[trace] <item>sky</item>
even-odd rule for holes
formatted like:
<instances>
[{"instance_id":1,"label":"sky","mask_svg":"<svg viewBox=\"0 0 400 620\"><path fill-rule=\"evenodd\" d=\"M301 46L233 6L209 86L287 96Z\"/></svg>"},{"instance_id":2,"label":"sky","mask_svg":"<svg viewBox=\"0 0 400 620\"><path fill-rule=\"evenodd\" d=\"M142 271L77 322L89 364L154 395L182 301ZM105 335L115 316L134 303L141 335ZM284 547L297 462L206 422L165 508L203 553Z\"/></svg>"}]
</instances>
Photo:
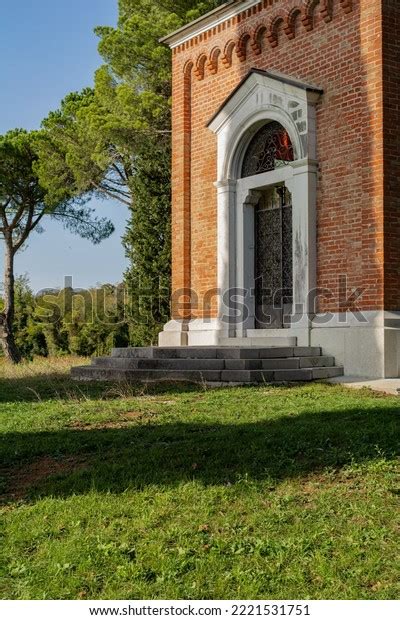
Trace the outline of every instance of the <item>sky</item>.
<instances>
[{"instance_id":1,"label":"sky","mask_svg":"<svg viewBox=\"0 0 400 620\"><path fill-rule=\"evenodd\" d=\"M93 84L93 73L102 62L97 50L98 41L92 30L96 25L116 25L118 0L0 0L0 134L16 127L36 130L49 111L58 107L61 100L68 93ZM128 214L127 207L116 202L92 202L98 213L111 219L117 230L109 239L96 246L64 230L60 223L45 222L43 234L33 232L25 249L16 256L16 275L28 275L32 289L36 292L44 288L62 288L66 277L72 277L74 287L86 288L104 282L119 282L127 265L121 240ZM2 274L3 262L1 250L0 267Z\"/></svg>"}]
</instances>

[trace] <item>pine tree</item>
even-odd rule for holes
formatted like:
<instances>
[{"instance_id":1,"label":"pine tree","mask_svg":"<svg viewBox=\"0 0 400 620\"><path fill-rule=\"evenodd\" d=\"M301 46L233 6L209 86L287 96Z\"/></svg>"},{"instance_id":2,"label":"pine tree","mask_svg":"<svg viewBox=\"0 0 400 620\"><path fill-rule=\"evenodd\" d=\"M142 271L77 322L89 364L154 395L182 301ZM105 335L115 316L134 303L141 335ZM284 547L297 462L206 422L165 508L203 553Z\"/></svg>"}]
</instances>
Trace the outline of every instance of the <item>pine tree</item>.
<instances>
[{"instance_id":1,"label":"pine tree","mask_svg":"<svg viewBox=\"0 0 400 620\"><path fill-rule=\"evenodd\" d=\"M171 130L171 51L159 42L161 38L216 5L215 1L200 2L196 0L119 0L119 19L117 27L97 27L96 32L100 39L99 50L105 62L96 73L94 90L86 89L80 93L72 93L63 101L59 110L50 114L44 122L44 128L47 133L45 165L40 171L42 180L58 197L58 179L72 178L81 195L113 198L129 207L131 213L123 243L130 263L125 278L130 300L131 342L134 346L155 343L157 334L169 317L170 274Z\"/></svg>"},{"instance_id":2,"label":"pine tree","mask_svg":"<svg viewBox=\"0 0 400 620\"><path fill-rule=\"evenodd\" d=\"M124 245L130 266L125 275L125 281L129 295L131 327L130 331L131 343L136 346L156 343L157 335L169 318L170 277L171 273L171 231L170 216L171 194L171 57L170 50L159 43L159 38L221 3L216 1L201 2L195 0L120 0L120 20L117 28L98 28L97 33L101 37L100 50L107 63L97 75L97 93L101 84L113 84L113 90L124 94L125 100L131 108L125 111L125 118L140 119L141 124L140 139L135 141L134 153L135 171L129 181L132 198L130 218L124 238Z\"/></svg>"}]
</instances>

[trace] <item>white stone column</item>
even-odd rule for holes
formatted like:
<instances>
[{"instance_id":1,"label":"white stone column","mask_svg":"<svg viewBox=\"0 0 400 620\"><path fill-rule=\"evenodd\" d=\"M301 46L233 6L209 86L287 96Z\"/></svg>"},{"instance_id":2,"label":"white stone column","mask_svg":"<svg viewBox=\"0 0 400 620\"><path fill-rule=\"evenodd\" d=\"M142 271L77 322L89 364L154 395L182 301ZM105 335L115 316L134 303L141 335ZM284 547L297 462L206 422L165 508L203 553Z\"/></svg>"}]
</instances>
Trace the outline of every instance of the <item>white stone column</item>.
<instances>
[{"instance_id":1,"label":"white stone column","mask_svg":"<svg viewBox=\"0 0 400 620\"><path fill-rule=\"evenodd\" d=\"M294 161L290 164L293 170L293 177L285 183L292 196L293 220L293 328L303 328L308 327L315 311L313 302L316 285L316 201L317 179L317 162L306 159Z\"/></svg>"},{"instance_id":2,"label":"white stone column","mask_svg":"<svg viewBox=\"0 0 400 620\"><path fill-rule=\"evenodd\" d=\"M235 261L232 259L235 253L236 237L236 216L235 212L236 204L236 188L237 182L233 180L228 179L223 181L219 181L214 184L217 189L217 287L219 291L218 316L220 321L225 317L230 316L230 308L225 302L230 290L236 286L235 269ZM221 330L229 330L229 323L221 324Z\"/></svg>"},{"instance_id":3,"label":"white stone column","mask_svg":"<svg viewBox=\"0 0 400 620\"><path fill-rule=\"evenodd\" d=\"M242 183L241 191L238 194L237 215L238 219L237 252L237 278L238 288L242 289L246 293L242 300L246 307L246 320L238 326L237 332L240 337L246 335L248 329L255 329L255 238L254 234L255 230L255 209L262 195L261 192L255 189L247 189L246 183Z\"/></svg>"}]
</instances>

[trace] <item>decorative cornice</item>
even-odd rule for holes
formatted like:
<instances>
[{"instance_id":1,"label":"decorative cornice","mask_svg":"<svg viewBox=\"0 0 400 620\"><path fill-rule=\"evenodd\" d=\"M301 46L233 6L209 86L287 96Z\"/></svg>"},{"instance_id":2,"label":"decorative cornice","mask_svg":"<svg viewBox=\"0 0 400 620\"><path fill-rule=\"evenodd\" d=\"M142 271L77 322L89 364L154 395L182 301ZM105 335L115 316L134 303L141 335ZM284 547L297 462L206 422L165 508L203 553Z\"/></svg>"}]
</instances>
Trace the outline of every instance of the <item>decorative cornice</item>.
<instances>
[{"instance_id":1,"label":"decorative cornice","mask_svg":"<svg viewBox=\"0 0 400 620\"><path fill-rule=\"evenodd\" d=\"M185 49L190 45L201 43L222 30L232 26L237 26L250 16L258 14L267 9L272 12L269 22L267 37L272 47L277 47L277 31L280 25L284 23L284 32L290 40L295 37L295 22L299 16L307 32L313 30L315 12L318 10L323 20L328 23L332 20L333 12L333 2L337 1L345 15L353 11L353 0L231 0L226 3L160 40L176 52ZM259 46L255 38L251 44L255 53L259 53Z\"/></svg>"},{"instance_id":2,"label":"decorative cornice","mask_svg":"<svg viewBox=\"0 0 400 620\"><path fill-rule=\"evenodd\" d=\"M216 75L221 68L231 68L234 53L240 62L245 62L252 56L257 57L262 53L266 46L273 49L277 47L283 38L294 40L299 28L303 27L307 33L314 29L317 11L325 24L332 22L334 1L346 15L353 10L353 0L284 0L284 4L278 0L275 6L271 3L275 0L264 0L270 9L248 24L245 19L241 20L240 28L234 29L234 35L223 43L218 38L218 44L212 47L211 52L207 49L207 45L200 45L198 50L192 58L195 78L202 80L209 74ZM200 38L196 38L191 42L190 47L206 41L205 35ZM187 48L188 43L175 49L175 53ZM256 3L253 8L257 9L260 3Z\"/></svg>"}]
</instances>

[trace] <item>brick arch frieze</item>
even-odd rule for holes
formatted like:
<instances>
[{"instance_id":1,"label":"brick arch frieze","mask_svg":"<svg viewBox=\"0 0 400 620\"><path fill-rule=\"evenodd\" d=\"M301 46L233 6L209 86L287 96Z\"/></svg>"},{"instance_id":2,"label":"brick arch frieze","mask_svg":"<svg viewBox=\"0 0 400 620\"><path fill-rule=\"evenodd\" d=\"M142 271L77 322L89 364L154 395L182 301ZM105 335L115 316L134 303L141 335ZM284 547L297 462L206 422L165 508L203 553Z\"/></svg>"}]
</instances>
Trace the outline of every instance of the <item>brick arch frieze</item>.
<instances>
[{"instance_id":1,"label":"brick arch frieze","mask_svg":"<svg viewBox=\"0 0 400 620\"><path fill-rule=\"evenodd\" d=\"M240 26L235 35L224 42L217 43L210 52L204 49L196 55L196 59L192 61L194 66L193 71L198 80L204 80L206 72L212 75L217 74L220 67L231 68L233 61L233 55L235 52L240 62L246 61L251 53L255 56L261 55L266 45L273 49L279 45L280 39L279 33L281 28L288 39L292 41L296 36L296 24L301 22L307 33L313 30L317 13L325 23L331 22L333 17L333 6L336 1L345 14L352 12L354 0L289 0L284 7L277 5L269 6L268 17L261 16L257 24L251 28L246 27L246 20L241 21Z\"/></svg>"}]
</instances>

